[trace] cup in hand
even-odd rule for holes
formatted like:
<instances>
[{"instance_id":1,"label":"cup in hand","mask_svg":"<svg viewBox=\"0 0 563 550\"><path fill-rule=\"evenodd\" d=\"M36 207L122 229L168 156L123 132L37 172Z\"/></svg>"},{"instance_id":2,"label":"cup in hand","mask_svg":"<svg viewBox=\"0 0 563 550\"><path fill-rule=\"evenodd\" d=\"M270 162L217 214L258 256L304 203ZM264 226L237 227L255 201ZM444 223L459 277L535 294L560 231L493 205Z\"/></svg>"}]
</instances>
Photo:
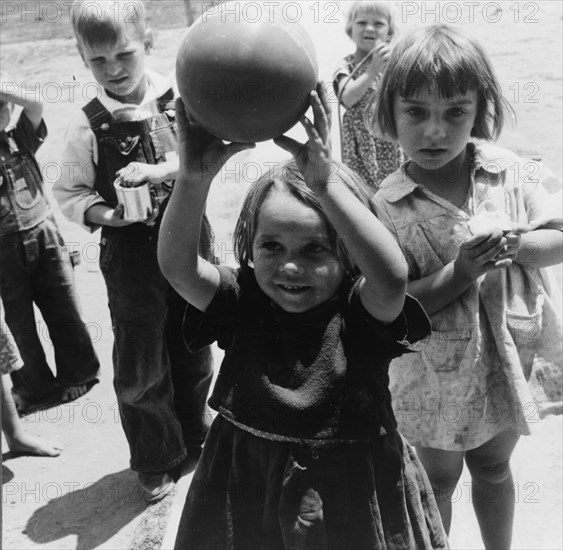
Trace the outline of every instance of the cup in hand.
<instances>
[{"instance_id":1,"label":"cup in hand","mask_svg":"<svg viewBox=\"0 0 563 550\"><path fill-rule=\"evenodd\" d=\"M123 187L121 184L121 178L117 178L114 182L114 187L116 191L118 202L124 206L124 219L133 222L138 222L145 221L151 215L153 208L149 186L148 182L136 187Z\"/></svg>"}]
</instances>

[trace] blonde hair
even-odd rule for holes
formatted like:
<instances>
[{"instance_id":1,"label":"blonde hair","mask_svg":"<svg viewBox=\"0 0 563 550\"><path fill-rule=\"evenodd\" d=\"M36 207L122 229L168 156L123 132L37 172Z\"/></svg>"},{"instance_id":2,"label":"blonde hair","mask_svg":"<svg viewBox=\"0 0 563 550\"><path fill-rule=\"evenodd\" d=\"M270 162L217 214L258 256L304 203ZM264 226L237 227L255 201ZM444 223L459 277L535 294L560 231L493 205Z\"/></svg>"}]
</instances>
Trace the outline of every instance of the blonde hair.
<instances>
[{"instance_id":1,"label":"blonde hair","mask_svg":"<svg viewBox=\"0 0 563 550\"><path fill-rule=\"evenodd\" d=\"M411 98L426 87L432 89L437 97L451 98L459 94L463 95L469 92L477 94L477 113L471 136L479 139L496 140L501 133L506 117L513 118L514 112L507 100L503 97L501 88L491 63L484 49L473 39L458 30L446 25L434 25L415 30L404 37L394 46L380 85L381 92L372 100L366 111L366 124L374 133L387 136L396 140L398 136L394 116L394 101L396 94L405 99Z\"/></svg>"},{"instance_id":2,"label":"blonde hair","mask_svg":"<svg viewBox=\"0 0 563 550\"><path fill-rule=\"evenodd\" d=\"M238 220L233 235L235 258L243 270L251 270L250 264L252 260L252 245L256 231L260 209L269 192L275 188L280 188L285 190L301 202L318 213L323 221L331 244L337 252L338 258L347 271L353 271L354 267L342 242L332 224L328 218L316 196L308 187L294 160L290 160L263 174L250 188L244 200ZM343 164L337 161L333 161L336 169L345 184L360 201L373 211L370 200L371 194L364 182L358 175Z\"/></svg>"},{"instance_id":3,"label":"blonde hair","mask_svg":"<svg viewBox=\"0 0 563 550\"><path fill-rule=\"evenodd\" d=\"M142 1L105 1L75 0L72 6L72 24L75 35L78 40L89 46L95 46L115 43L121 35L125 26L131 24L135 26L138 38L143 38L146 32L145 17L145 9Z\"/></svg>"},{"instance_id":4,"label":"blonde hair","mask_svg":"<svg viewBox=\"0 0 563 550\"><path fill-rule=\"evenodd\" d=\"M369 13L382 16L386 18L389 25L389 38L394 38L398 31L395 19L395 11L391 3L374 0L356 0L351 5L347 13L347 17L345 25L345 32L351 39L353 24L359 13Z\"/></svg>"}]
</instances>

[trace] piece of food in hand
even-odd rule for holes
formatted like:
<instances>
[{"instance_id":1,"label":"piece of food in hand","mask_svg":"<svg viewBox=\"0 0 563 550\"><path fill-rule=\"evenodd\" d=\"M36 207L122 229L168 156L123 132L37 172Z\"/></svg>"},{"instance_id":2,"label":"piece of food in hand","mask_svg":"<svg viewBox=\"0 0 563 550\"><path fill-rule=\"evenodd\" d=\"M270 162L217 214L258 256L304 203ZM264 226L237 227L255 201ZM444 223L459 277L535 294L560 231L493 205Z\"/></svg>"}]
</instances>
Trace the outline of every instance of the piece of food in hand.
<instances>
[{"instance_id":1,"label":"piece of food in hand","mask_svg":"<svg viewBox=\"0 0 563 550\"><path fill-rule=\"evenodd\" d=\"M513 224L508 215L502 211L482 211L471 218L468 223L468 227L470 232L473 236L482 235L484 236L489 235L499 230L506 234L513 230Z\"/></svg>"}]
</instances>

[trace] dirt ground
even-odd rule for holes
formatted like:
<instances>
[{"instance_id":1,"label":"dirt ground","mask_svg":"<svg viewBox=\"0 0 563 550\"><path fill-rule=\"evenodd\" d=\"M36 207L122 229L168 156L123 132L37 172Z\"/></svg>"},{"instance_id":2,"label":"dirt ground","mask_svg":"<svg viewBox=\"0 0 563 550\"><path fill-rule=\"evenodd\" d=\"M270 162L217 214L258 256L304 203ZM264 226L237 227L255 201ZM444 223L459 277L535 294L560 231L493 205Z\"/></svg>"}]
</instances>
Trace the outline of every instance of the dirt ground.
<instances>
[{"instance_id":1,"label":"dirt ground","mask_svg":"<svg viewBox=\"0 0 563 550\"><path fill-rule=\"evenodd\" d=\"M107 309L105 287L97 266L99 233L91 235L63 219L57 211L66 245L78 251L83 262L75 270L83 312L102 364L101 382L78 401L30 414L22 419L27 430L47 438L55 438L65 446L59 459L13 456L7 453L4 440L2 466L3 549L100 549L158 548L158 543L139 540L144 524L160 513L163 516L178 508L180 499L169 498L160 508L146 507L136 484L136 475L129 469L128 451L117 412L111 365L112 330ZM456 23L478 38L491 55L505 93L517 112L518 126L507 129L498 142L525 157L540 158L560 176L562 173L562 8L560 2L404 2L398 6L400 31L436 22ZM2 2L2 37L0 42L0 65L19 82L26 82L45 103L45 118L50 134L38 156L49 189L62 166L58 163L64 128L83 103L83 93L91 78L76 53L68 19L54 21L56 7L67 2L28 2L25 13L20 2ZM522 439L512 457L516 493L514 548L563 549L562 520L562 417L548 418L538 426L538 434ZM230 239L234 220L247 184L255 180L263 165L286 157L269 142L232 159L227 176L214 183L209 201L209 213L224 261L232 261ZM347 2L280 2L286 9L286 17L301 20L316 44L321 79L329 80L338 59L353 49L344 33L342 11ZM173 70L176 51L185 30L177 25L183 12L178 2L149 2L154 9L159 4L170 25L159 18L159 8L151 12L151 24L155 27L155 49L148 58L148 66L163 73ZM456 500L451 540L453 549L483 548L471 505L470 491L466 472L453 498ZM42 320L37 325L52 361L52 347ZM7 6L15 7L17 14L5 17ZM334 129L335 149L338 151L337 128Z\"/></svg>"}]
</instances>

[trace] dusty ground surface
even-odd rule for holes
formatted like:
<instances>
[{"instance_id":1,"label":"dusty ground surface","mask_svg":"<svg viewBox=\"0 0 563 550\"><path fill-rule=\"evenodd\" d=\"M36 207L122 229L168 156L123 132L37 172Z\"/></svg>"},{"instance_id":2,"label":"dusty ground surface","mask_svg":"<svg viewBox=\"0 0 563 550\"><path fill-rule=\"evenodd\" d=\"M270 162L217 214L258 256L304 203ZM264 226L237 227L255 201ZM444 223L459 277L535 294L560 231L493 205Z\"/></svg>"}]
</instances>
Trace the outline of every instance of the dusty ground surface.
<instances>
[{"instance_id":1,"label":"dusty ground surface","mask_svg":"<svg viewBox=\"0 0 563 550\"><path fill-rule=\"evenodd\" d=\"M102 364L101 382L87 395L73 403L30 414L22 419L29 431L61 441L65 452L57 459L10 456L3 445L3 549L108 549L155 548L158 543L138 538L155 517L163 517L180 505L181 498L170 498L158 508L146 508L138 490L135 475L128 467L128 451L120 425L112 382L111 350L112 336L103 281L97 268L98 234L90 235L59 217L67 245L79 251L82 261L75 274L84 314ZM401 29L437 22L456 23L480 39L495 63L504 91L518 114L518 126L503 133L500 143L527 157L540 157L560 176L562 172L561 2L490 2L406 3L399 9ZM88 84L90 77L77 56L67 18L55 19L57 6L67 3L46 2L28 3L25 13L19 2L3 2L3 11L9 3L17 8L15 18L3 19L0 55L1 68L34 89L45 103L45 117L50 134L39 155L48 188L61 168L58 157L65 127L72 114L83 102L81 91L71 83ZM513 456L513 466L517 497L514 548L562 548L562 423L560 417L543 421L536 435L521 440ZM252 182L263 163L281 159L285 155L269 143L232 160L230 175L215 182L209 202L209 211L224 261L232 261L230 238L237 210L246 186L241 173ZM301 19L313 38L319 58L321 78L329 79L337 60L353 48L343 32L342 15L337 10L347 2L301 3ZM163 73L173 70L176 51L184 31L179 23L186 20L182 7L174 2L150 2L161 7L151 12L151 24L156 27L155 48L148 60L149 66ZM468 479L465 473L457 492L451 540L453 548L482 548L470 501ZM38 323L48 353L52 351L43 323ZM288 19L296 17L297 12L287 10Z\"/></svg>"}]
</instances>

